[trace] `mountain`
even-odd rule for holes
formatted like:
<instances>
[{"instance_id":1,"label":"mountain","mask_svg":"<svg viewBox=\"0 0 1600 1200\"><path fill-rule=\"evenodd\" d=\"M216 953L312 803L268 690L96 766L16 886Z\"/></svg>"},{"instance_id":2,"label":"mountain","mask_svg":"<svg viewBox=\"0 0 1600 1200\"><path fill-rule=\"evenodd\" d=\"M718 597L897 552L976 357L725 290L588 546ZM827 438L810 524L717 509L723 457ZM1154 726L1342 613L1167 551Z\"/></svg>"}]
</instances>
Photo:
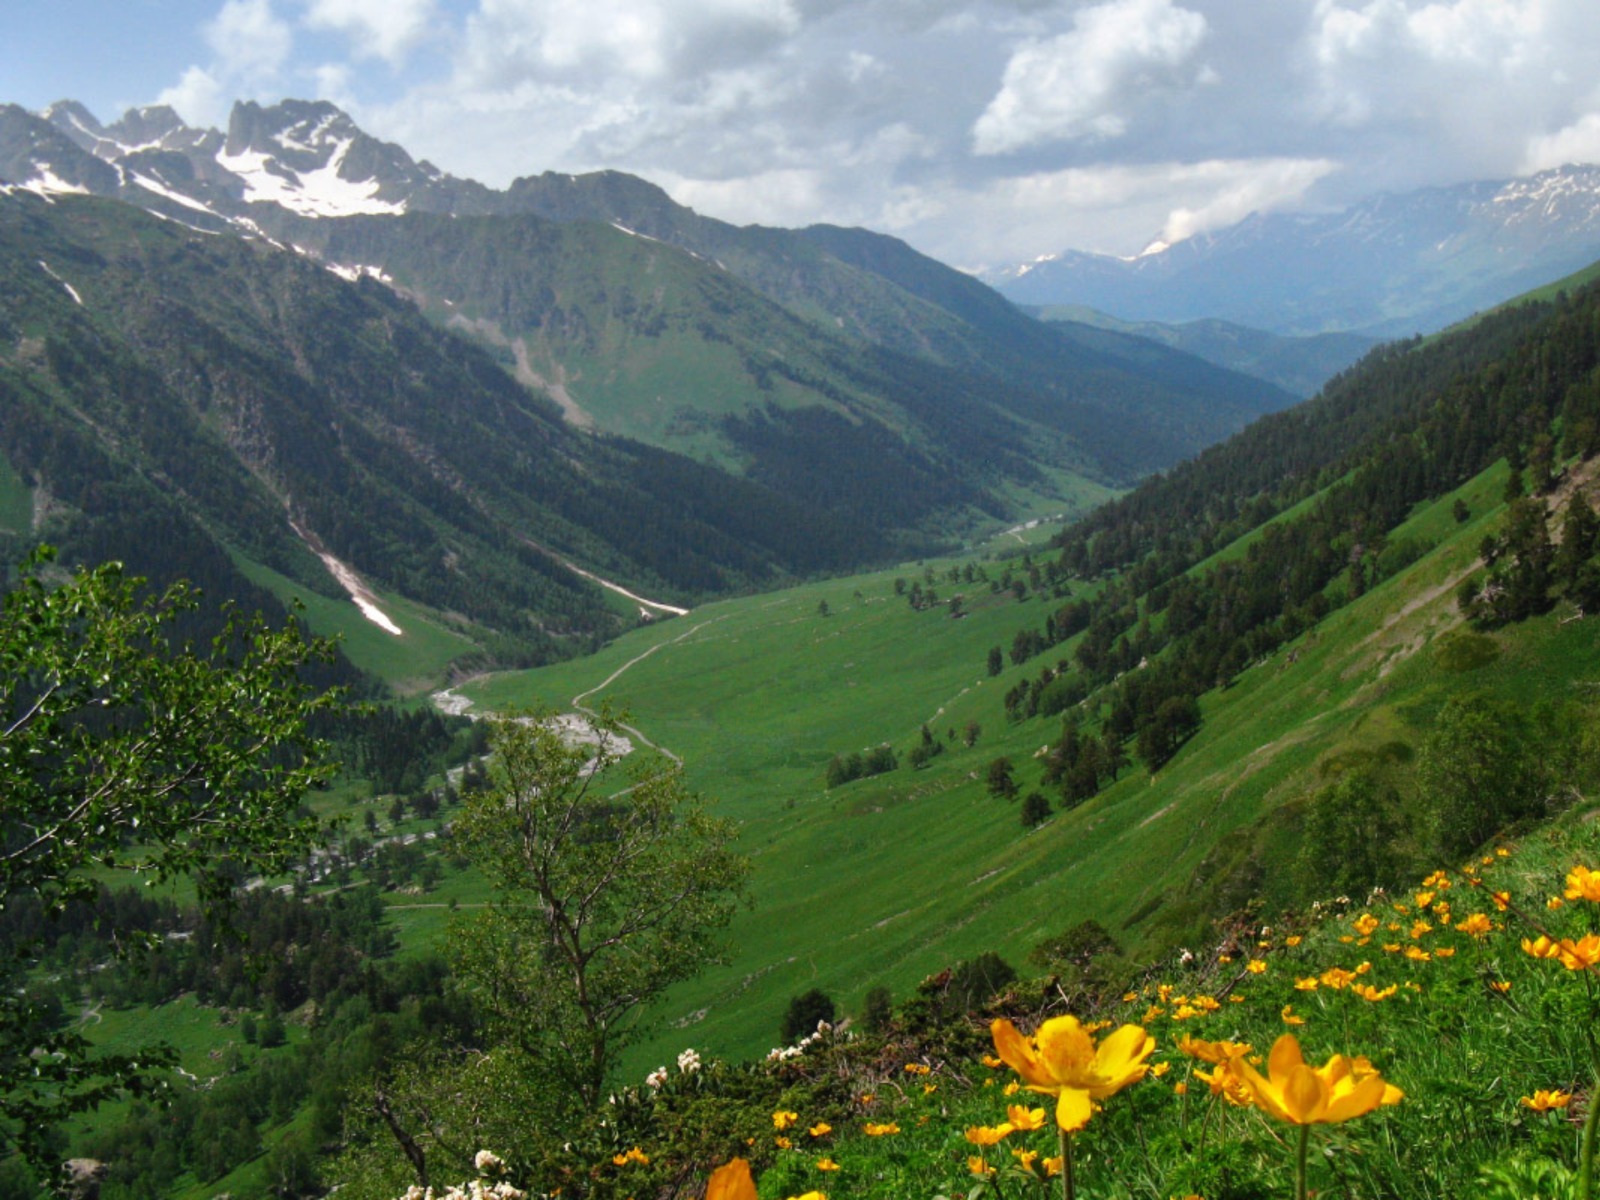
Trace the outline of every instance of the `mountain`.
<instances>
[{"instance_id":1,"label":"mountain","mask_svg":"<svg viewBox=\"0 0 1600 1200\"><path fill-rule=\"evenodd\" d=\"M1215 319L1204 319L1175 324L1124 321L1081 305L1059 305L1030 310L1038 319L1068 327L1074 324L1139 337L1178 349L1222 367L1260 378L1300 397L1314 396L1329 379L1350 366L1380 343L1376 339L1352 333L1331 333L1288 337Z\"/></svg>"},{"instance_id":2,"label":"mountain","mask_svg":"<svg viewBox=\"0 0 1600 1200\"><path fill-rule=\"evenodd\" d=\"M1063 336L1020 313L985 286L890 239L860 230L735 228L680 207L652 184L620 173L523 177L501 192L451 177L360 131L345 113L324 102L287 101L274 106L236 105L226 134L186 129L168 109L138 109L105 126L75 102L61 102L37 116L14 106L0 109L0 178L44 195L84 190L121 199L199 229L257 235L320 257L332 269L369 274L418 299L432 315L494 345L527 386L549 390L575 419L705 457L759 477L777 435L787 456L825 465L833 423L817 394L874 392L898 380L900 392L933 393L962 433L958 445L907 414L916 401L874 395L884 427L897 436L971 454L992 436L1032 443L1032 462L1007 483L1046 502L1070 496L1083 478L1121 484L1180 459L1292 399L1278 388L1133 339L1097 347ZM541 292L531 281L596 279L607 284ZM775 396L770 380L787 369L792 393ZM815 370L818 355L853 366Z\"/></svg>"},{"instance_id":3,"label":"mountain","mask_svg":"<svg viewBox=\"0 0 1600 1200\"><path fill-rule=\"evenodd\" d=\"M504 662L555 657L589 646L634 623L640 606L598 586L596 573L657 598L653 609L883 556L898 545L893 522L935 505L977 502L977 486L904 450L886 454L862 475L900 495L900 510L874 523L823 503L798 503L765 486L639 443L573 431L554 404L521 388L484 349L427 321L412 304L370 279L351 284L306 258L257 240L206 235L115 201L59 194L51 202L21 190L0 198L0 495L7 560L38 538L55 541L80 562L116 556L159 581L187 575L220 596L255 595L240 573L268 569L301 594L352 595L365 611L383 596L416 606L421 620Z\"/></svg>"},{"instance_id":4,"label":"mountain","mask_svg":"<svg viewBox=\"0 0 1600 1200\"><path fill-rule=\"evenodd\" d=\"M1182 322L1212 317L1287 335L1351 331L1382 338L1432 331L1600 258L1600 165L1570 165L1523 178L1382 195L1337 213L1254 214L1233 226L1129 259L1071 251L985 277L1008 299L1024 305L1084 305L1129 321Z\"/></svg>"}]
</instances>

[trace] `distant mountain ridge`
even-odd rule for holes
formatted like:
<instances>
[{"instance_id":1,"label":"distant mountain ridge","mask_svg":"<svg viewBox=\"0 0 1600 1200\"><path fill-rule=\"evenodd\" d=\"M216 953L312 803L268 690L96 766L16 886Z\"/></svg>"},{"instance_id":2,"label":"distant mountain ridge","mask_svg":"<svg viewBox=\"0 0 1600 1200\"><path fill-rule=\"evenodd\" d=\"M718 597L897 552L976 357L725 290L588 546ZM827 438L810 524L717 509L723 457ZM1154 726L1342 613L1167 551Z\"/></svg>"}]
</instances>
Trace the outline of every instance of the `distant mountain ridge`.
<instances>
[{"instance_id":1,"label":"distant mountain ridge","mask_svg":"<svg viewBox=\"0 0 1600 1200\"><path fill-rule=\"evenodd\" d=\"M266 237L316 256L348 277L371 275L418 299L435 316L525 359L518 374L528 386L545 388L598 426L741 468L750 460L750 435L727 422L794 424L783 412L813 406L813 398L774 395L764 349L785 340L752 330L753 345L724 340L719 312L677 311L684 334L672 346L594 335L644 311L675 306L650 280L602 264L636 255L618 248L625 237L689 255L702 275L726 275L836 339L871 352L921 360L950 371L956 392L943 402L1001 411L1037 436L1042 467L1120 484L1191 454L1293 398L1268 384L1129 337L1083 341L1031 320L979 282L886 237L861 230L740 228L695 214L649 182L615 172L526 176L500 191L447 175L398 146L369 137L332 103L288 100L273 106L236 104L226 132L189 130L169 108L139 108L106 126L76 102L63 101L36 115L14 106L0 108L0 181L47 196L78 191L110 196L202 230ZM469 273L463 234L428 225L432 240L457 242L425 262L406 248L418 223L438 216L610 226L609 236L544 237L538 258L512 226L475 226L470 236L492 246L501 231L523 246L523 258L501 265L492 251ZM539 309L537 328L518 324L506 308L501 266L516 268L520 280L574 275L591 267L610 277L604 293L578 312L562 298ZM916 438L903 414L884 412L886 425ZM677 363L674 388L657 387L667 360ZM876 373L899 377L919 372L879 361ZM809 376L804 391L838 389L838 382ZM708 368L731 347L743 363ZM722 306L750 307L731 295Z\"/></svg>"},{"instance_id":2,"label":"distant mountain ridge","mask_svg":"<svg viewBox=\"0 0 1600 1200\"><path fill-rule=\"evenodd\" d=\"M1600 259L1600 165L1567 165L1527 177L1378 196L1334 214L1253 214L1235 225L1129 259L1071 251L983 276L1007 298L1024 305L1086 305L1127 321L1181 322L1211 317L1287 335L1350 331L1383 338L1432 331Z\"/></svg>"}]
</instances>

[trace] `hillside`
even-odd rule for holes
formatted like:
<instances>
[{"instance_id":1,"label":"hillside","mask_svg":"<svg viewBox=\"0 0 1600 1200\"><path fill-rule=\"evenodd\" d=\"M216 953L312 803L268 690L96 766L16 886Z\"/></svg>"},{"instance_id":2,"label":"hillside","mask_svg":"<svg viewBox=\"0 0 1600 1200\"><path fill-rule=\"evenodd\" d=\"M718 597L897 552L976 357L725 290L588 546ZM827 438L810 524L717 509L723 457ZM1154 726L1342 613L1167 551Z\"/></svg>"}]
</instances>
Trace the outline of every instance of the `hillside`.
<instances>
[{"instance_id":1,"label":"hillside","mask_svg":"<svg viewBox=\"0 0 1600 1200\"><path fill-rule=\"evenodd\" d=\"M441 331L383 286L347 283L301 257L241 239L206 237L112 201L16 196L0 197L0 382L9 416L0 431L11 493L9 547L55 538L76 558L120 557L159 580L187 574L222 596L258 594L234 571L233 558L272 572L286 588L332 597L351 590L319 556L328 556L381 596L424 604L423 624L483 653L546 657L590 645L634 623L639 606L615 599L566 564L573 561L668 604L885 554L897 535L889 519L873 526L825 504L799 505L768 488L639 444L574 434L552 403L530 394L477 347ZM941 478L932 494L890 461L882 474L906 493L899 515L963 501L977 489Z\"/></svg>"},{"instance_id":2,"label":"hillside","mask_svg":"<svg viewBox=\"0 0 1600 1200\"><path fill-rule=\"evenodd\" d=\"M561 708L597 688L628 708L638 728L688 761L691 781L746 824L745 847L757 857L756 906L736 927L737 958L675 997L656 1055L687 1039L736 1056L763 1049L787 999L815 985L851 1008L874 983L902 991L940 967L994 948L1013 960L1046 938L1092 917L1125 944L1150 950L1205 936L1208 922L1261 895L1271 904L1295 903L1304 884L1293 862L1309 797L1355 767L1376 771L1409 797L1418 752L1445 701L1466 689L1518 706L1580 684L1600 667L1594 632L1565 605L1529 620L1466 628L1457 593L1508 518L1502 438L1537 439L1564 404L1567 428L1586 427L1594 293L1565 305L1515 310L1466 338L1390 352L1351 374L1313 406L1255 429L1067 531L1059 556L937 563L746 601L700 608L685 628L639 632L585 661L491 679L466 691L487 709L534 700ZM1057 811L1036 829L1019 828L1017 806L989 795L988 766L1002 755L1012 762L1019 794L1039 790ZM827 789L828 761L885 742L898 751L899 769ZM1142 736L1165 696L1198 697L1196 722L1161 749ZM1134 764L1075 775L1066 747L1105 740L1109 728ZM1554 529L1574 493L1595 494L1596 479L1574 443L1565 482L1551 494ZM1402 856L1427 852L1426 819L1411 798L1399 812ZM943 751L918 770L908 764L925 728ZM1524 386L1527 374L1557 360L1561 367L1539 390ZM1472 433L1452 448L1446 429ZM1329 534L1330 517L1355 536Z\"/></svg>"},{"instance_id":3,"label":"hillside","mask_svg":"<svg viewBox=\"0 0 1600 1200\"><path fill-rule=\"evenodd\" d=\"M651 183L620 174L526 176L501 192L449 176L366 134L331 104L286 101L275 106L237 105L226 132L188 129L169 109L136 109L108 127L69 101L38 115L0 106L0 179L45 196L86 191L116 198L206 231L270 238L318 256L332 269L373 276L432 301L432 314L484 339L529 386L551 391L573 420L738 466L766 450L826 469L830 447L845 430L815 411L839 395L869 398L893 435L908 431L945 454L1026 437L1034 462L1007 467L1011 483L1060 509L1085 480L1119 485L1192 453L1292 399L1272 385L1136 339L1089 347L1029 319L983 285L888 238L859 230L736 228L678 206ZM773 396L773 372L791 376Z\"/></svg>"}]
</instances>

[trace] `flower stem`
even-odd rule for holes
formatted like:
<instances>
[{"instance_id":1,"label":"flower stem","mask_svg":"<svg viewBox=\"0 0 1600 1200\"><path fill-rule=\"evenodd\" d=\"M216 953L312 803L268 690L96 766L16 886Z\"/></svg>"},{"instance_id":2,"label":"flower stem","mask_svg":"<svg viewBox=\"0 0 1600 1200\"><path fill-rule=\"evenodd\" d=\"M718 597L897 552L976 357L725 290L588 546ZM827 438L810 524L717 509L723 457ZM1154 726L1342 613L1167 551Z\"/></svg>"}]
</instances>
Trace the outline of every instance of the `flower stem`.
<instances>
[{"instance_id":1,"label":"flower stem","mask_svg":"<svg viewBox=\"0 0 1600 1200\"><path fill-rule=\"evenodd\" d=\"M1592 1200L1592 1189L1597 1120L1600 1116L1600 1072L1597 1072L1595 1083L1591 1089L1582 1138L1578 1184L1578 1200Z\"/></svg>"},{"instance_id":2,"label":"flower stem","mask_svg":"<svg viewBox=\"0 0 1600 1200\"><path fill-rule=\"evenodd\" d=\"M1299 1138L1297 1152L1296 1188L1295 1194L1296 1200L1307 1200L1308 1196L1307 1185L1307 1165L1310 1125L1304 1124L1299 1126Z\"/></svg>"},{"instance_id":3,"label":"flower stem","mask_svg":"<svg viewBox=\"0 0 1600 1200\"><path fill-rule=\"evenodd\" d=\"M1075 1200L1075 1186L1073 1166L1071 1135L1065 1129L1058 1130L1062 1162L1062 1184L1064 1200Z\"/></svg>"}]
</instances>

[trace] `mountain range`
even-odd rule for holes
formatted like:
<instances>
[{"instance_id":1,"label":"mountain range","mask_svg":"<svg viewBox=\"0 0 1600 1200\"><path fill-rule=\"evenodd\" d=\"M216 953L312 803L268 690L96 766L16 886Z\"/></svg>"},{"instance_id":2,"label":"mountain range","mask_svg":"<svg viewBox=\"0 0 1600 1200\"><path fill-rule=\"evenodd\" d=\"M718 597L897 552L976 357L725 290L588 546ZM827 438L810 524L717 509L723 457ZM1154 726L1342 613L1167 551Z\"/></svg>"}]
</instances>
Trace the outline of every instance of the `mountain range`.
<instances>
[{"instance_id":1,"label":"mountain range","mask_svg":"<svg viewBox=\"0 0 1600 1200\"><path fill-rule=\"evenodd\" d=\"M639 614L629 588L656 597L655 612L740 588L924 552L1012 518L1083 509L1140 476L1168 466L1294 398L1285 390L1136 336L1035 320L974 279L866 230L738 228L694 214L645 181L614 173L526 177L499 191L451 177L364 133L332 104L237 105L227 132L187 128L169 108L136 109L109 126L69 101L38 114L0 107L0 381L9 409L0 444L14 540L50 535L81 557L118 556L159 577L184 572L240 596L239 570L274 573L278 588L405 598L494 658L549 657L611 635Z\"/></svg>"},{"instance_id":2,"label":"mountain range","mask_svg":"<svg viewBox=\"0 0 1600 1200\"><path fill-rule=\"evenodd\" d=\"M1430 332L1585 266L1600 256L1600 165L1568 165L1527 177L1381 195L1338 212L1253 214L1232 226L1127 258L1070 251L987 274L983 278L1019 305L1086 305L1126 321L1186 322L1211 317L1281 334L1360 333L1381 339Z\"/></svg>"}]
</instances>

